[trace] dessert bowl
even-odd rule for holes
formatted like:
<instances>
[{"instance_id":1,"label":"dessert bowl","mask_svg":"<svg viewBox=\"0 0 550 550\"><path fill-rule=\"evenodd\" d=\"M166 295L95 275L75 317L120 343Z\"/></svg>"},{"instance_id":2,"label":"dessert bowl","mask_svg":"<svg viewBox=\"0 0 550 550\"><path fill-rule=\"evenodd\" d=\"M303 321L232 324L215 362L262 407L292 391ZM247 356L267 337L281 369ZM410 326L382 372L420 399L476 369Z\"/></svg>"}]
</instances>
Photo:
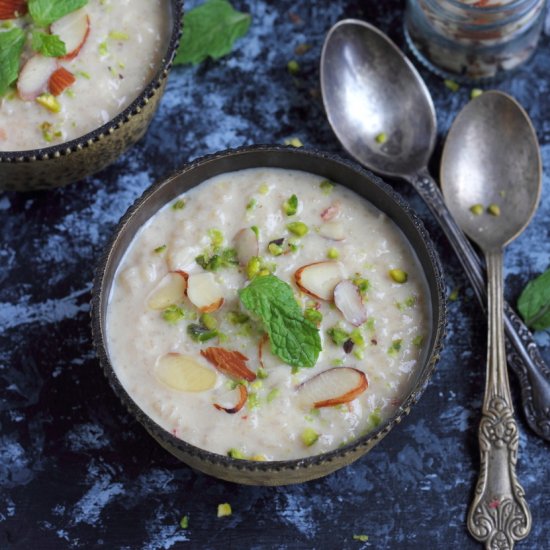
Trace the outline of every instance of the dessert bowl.
<instances>
[{"instance_id":1,"label":"dessert bowl","mask_svg":"<svg viewBox=\"0 0 550 550\"><path fill-rule=\"evenodd\" d=\"M146 29L139 10L125 10L122 3L105 4L95 0L89 0L88 4L47 26L49 34L38 33L43 36L63 39L67 55L60 57L48 57L24 47L16 88L0 98L0 172L0 190L26 191L62 186L85 177L107 166L143 136L155 112L165 87L167 77L181 37L183 6L182 0L160 0L146 5L147 13L156 11L154 18L150 16ZM19 32L33 22L27 14L8 22L11 32ZM139 58L135 54L136 48L144 42L144 38L149 41ZM124 10L117 14L111 10Z\"/></svg>"},{"instance_id":2,"label":"dessert bowl","mask_svg":"<svg viewBox=\"0 0 550 550\"><path fill-rule=\"evenodd\" d=\"M96 271L92 301L92 328L94 344L104 372L115 392L129 411L162 446L191 467L224 480L253 485L278 485L302 482L326 475L352 462L367 452L391 430L408 412L421 395L439 357L444 333L445 317L444 281L441 265L423 224L406 203L388 186L375 176L355 164L326 153L278 146L255 146L225 151L199 159L187 165L173 175L149 188L124 215L108 245ZM113 296L120 273L119 269L130 255L133 241L144 233L143 226L163 207L169 205L170 212L181 201L180 196L214 177L246 173L253 169L296 171L305 173L323 183L327 180L340 184L346 193L354 192L364 198L395 226L415 257L425 284L425 302L429 320L418 357L397 402L383 421L348 439L333 440L330 447L310 446L318 440L305 441L307 457L291 454L291 458L282 459L275 453L268 459L245 455L234 450L226 454L214 444L215 452L190 443L179 432L161 424L155 416L139 404L126 379L118 373L116 365L118 358L109 316L116 300ZM295 281L307 300L314 294L302 268L300 282ZM210 404L208 410L220 415L217 421L236 411ZM194 275L192 268L190 274L180 271L187 279L187 298L195 304L196 295L191 296L191 279ZM334 292L336 307L324 304L324 316L341 307ZM351 399L321 404L315 402L315 407L349 404ZM269 243L271 253L278 257L282 243ZM192 208L186 206L181 217L192 216ZM250 185L241 185L242 197L250 191ZM251 287L255 280L264 278L249 275ZM349 372L355 369L334 369L326 371ZM240 215L231 208L231 220ZM201 349L204 358L209 350L221 348ZM332 234L329 238L337 242L340 238ZM215 311L209 306L198 311ZM142 389L147 393L149 386L143 383ZM189 421L193 414L193 408L185 420ZM398 273L393 281L402 282ZM162 252L166 247L160 246L156 251ZM353 394L355 398L365 387ZM277 184L271 188L277 192Z\"/></svg>"}]
</instances>

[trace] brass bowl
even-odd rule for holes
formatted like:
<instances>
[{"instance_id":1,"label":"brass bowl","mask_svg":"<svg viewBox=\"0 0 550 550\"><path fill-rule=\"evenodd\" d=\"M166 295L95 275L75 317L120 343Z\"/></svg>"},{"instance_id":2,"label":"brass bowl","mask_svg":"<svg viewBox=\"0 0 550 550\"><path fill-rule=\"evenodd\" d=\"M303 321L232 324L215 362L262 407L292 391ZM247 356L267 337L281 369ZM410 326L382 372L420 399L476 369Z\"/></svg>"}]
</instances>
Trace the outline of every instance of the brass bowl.
<instances>
[{"instance_id":1,"label":"brass bowl","mask_svg":"<svg viewBox=\"0 0 550 550\"><path fill-rule=\"evenodd\" d=\"M253 485L281 485L302 482L321 477L355 461L367 452L407 415L424 390L440 355L444 333L446 312L444 276L438 256L422 223L407 203L379 178L355 164L328 153L278 146L253 146L234 150L229 150L201 158L185 166L170 177L151 186L129 209L119 223L99 263L95 276L92 299L92 328L94 345L104 372L112 387L124 405L158 443L186 464L202 472L229 481ZM179 439L158 425L140 409L118 380L110 361L105 331L108 300L117 268L136 233L160 208L191 188L216 175L238 170L259 167L272 167L306 171L346 186L362 196L392 219L401 230L418 256L428 283L431 302L432 330L421 362L411 383L410 392L392 417L373 431L335 450L307 458L279 461L261 462L236 459L206 451Z\"/></svg>"},{"instance_id":2,"label":"brass bowl","mask_svg":"<svg viewBox=\"0 0 550 550\"><path fill-rule=\"evenodd\" d=\"M149 125L164 91L166 80L179 45L182 31L183 0L170 0L172 24L170 30L170 38L156 73L136 99L126 108L106 124L82 136L67 142L33 150L0 152L0 191L28 191L58 187L77 181L98 171L112 163L143 136Z\"/></svg>"}]
</instances>

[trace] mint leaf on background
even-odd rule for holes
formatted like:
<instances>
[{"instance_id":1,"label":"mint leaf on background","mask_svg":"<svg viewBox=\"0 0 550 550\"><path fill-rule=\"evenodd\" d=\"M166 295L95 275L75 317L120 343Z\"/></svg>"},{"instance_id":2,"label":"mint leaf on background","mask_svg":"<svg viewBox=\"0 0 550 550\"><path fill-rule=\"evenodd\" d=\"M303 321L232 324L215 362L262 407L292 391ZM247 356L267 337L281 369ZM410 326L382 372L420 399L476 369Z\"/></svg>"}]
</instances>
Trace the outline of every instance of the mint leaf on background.
<instances>
[{"instance_id":1,"label":"mint leaf on background","mask_svg":"<svg viewBox=\"0 0 550 550\"><path fill-rule=\"evenodd\" d=\"M4 95L7 89L18 77L20 65L20 57L25 41L25 32L16 27L6 32L0 32L0 96Z\"/></svg>"},{"instance_id":2,"label":"mint leaf on background","mask_svg":"<svg viewBox=\"0 0 550 550\"><path fill-rule=\"evenodd\" d=\"M39 31L32 31L32 41L31 45L33 50L47 57L62 57L67 53L65 43L56 35L47 34Z\"/></svg>"},{"instance_id":3,"label":"mint leaf on background","mask_svg":"<svg viewBox=\"0 0 550 550\"><path fill-rule=\"evenodd\" d=\"M548 270L528 283L518 299L518 309L528 327L537 330L542 330L550 328L550 268Z\"/></svg>"},{"instance_id":4,"label":"mint leaf on background","mask_svg":"<svg viewBox=\"0 0 550 550\"><path fill-rule=\"evenodd\" d=\"M260 318L268 334L271 345L271 351L286 363L294 367L314 367L322 348L319 332L316 326L305 318L293 295L292 289L289 285L273 275L255 277L249 285L239 291L239 296L242 303L248 310Z\"/></svg>"},{"instance_id":5,"label":"mint leaf on background","mask_svg":"<svg viewBox=\"0 0 550 550\"><path fill-rule=\"evenodd\" d=\"M29 12L35 23L41 27L45 27L58 20L68 14L81 8L87 4L89 0L29 0L28 4Z\"/></svg>"},{"instance_id":6,"label":"mint leaf on background","mask_svg":"<svg viewBox=\"0 0 550 550\"><path fill-rule=\"evenodd\" d=\"M204 3L184 14L183 21L183 33L180 47L175 57L174 64L197 64L209 57L217 59L230 53L236 40L244 36L248 32L251 21L250 14L242 13L235 10L227 0L208 0Z\"/></svg>"}]
</instances>

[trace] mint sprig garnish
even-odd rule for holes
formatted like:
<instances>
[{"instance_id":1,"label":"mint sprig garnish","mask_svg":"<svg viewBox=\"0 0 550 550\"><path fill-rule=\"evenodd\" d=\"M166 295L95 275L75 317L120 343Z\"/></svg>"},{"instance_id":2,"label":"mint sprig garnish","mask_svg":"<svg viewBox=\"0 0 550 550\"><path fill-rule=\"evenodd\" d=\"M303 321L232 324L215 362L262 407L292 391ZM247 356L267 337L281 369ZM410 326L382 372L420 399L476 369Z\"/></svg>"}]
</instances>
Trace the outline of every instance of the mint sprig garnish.
<instances>
[{"instance_id":1,"label":"mint sprig garnish","mask_svg":"<svg viewBox=\"0 0 550 550\"><path fill-rule=\"evenodd\" d=\"M235 41L247 33L251 22L250 14L242 13L235 10L227 0L207 0L205 3L185 13L183 20L183 33L180 47L174 60L174 64L197 64L209 57L217 59L231 52Z\"/></svg>"},{"instance_id":2,"label":"mint sprig garnish","mask_svg":"<svg viewBox=\"0 0 550 550\"><path fill-rule=\"evenodd\" d=\"M45 27L74 11L81 8L87 4L89 0L29 0L28 5L29 13L36 24L40 27Z\"/></svg>"},{"instance_id":3,"label":"mint sprig garnish","mask_svg":"<svg viewBox=\"0 0 550 550\"><path fill-rule=\"evenodd\" d=\"M292 289L289 285L273 275L255 277L249 285L239 291L239 296L243 306L260 319L269 337L271 345L271 351L286 363L297 368L314 366L322 349L319 331L315 325L305 318L294 297Z\"/></svg>"},{"instance_id":4,"label":"mint sprig garnish","mask_svg":"<svg viewBox=\"0 0 550 550\"><path fill-rule=\"evenodd\" d=\"M0 96L4 95L9 86L16 81L19 73L20 65L20 58L25 41L25 32L16 27L10 30L0 33Z\"/></svg>"},{"instance_id":5,"label":"mint sprig garnish","mask_svg":"<svg viewBox=\"0 0 550 550\"><path fill-rule=\"evenodd\" d=\"M56 35L48 34L38 31L32 31L32 40L31 45L33 50L47 57L61 57L66 55L66 44Z\"/></svg>"},{"instance_id":6,"label":"mint sprig garnish","mask_svg":"<svg viewBox=\"0 0 550 550\"><path fill-rule=\"evenodd\" d=\"M545 272L527 284L520 296L518 300L518 309L526 324L531 328L537 330L542 330L550 328L550 269Z\"/></svg>"}]
</instances>

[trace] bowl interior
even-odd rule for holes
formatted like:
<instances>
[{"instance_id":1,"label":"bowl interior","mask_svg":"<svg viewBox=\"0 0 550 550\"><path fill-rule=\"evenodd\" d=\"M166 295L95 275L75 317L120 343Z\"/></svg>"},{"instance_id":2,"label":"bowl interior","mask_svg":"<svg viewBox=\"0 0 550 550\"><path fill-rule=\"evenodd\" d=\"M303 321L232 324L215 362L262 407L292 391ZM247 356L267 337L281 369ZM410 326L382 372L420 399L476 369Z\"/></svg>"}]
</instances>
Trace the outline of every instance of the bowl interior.
<instances>
[{"instance_id":1,"label":"bowl interior","mask_svg":"<svg viewBox=\"0 0 550 550\"><path fill-rule=\"evenodd\" d=\"M275 146L258 146L228 151L202 158L188 165L167 179L152 186L127 212L117 227L97 271L92 300L92 319L95 345L105 372L115 391L130 410L156 438L167 446L182 450L215 464L239 463L238 467L253 468L259 471L270 468L311 466L364 446L366 451L406 414L422 393L439 355L445 324L445 304L443 274L439 260L423 224L406 203L387 185L374 175L356 165L329 154L299 149ZM197 448L177 438L159 426L140 410L119 382L110 363L105 331L108 301L117 268L137 232L160 208L191 188L216 175L243 169L275 167L309 172L343 185L356 192L391 218L404 234L418 258L427 280L431 304L431 331L420 365L410 383L410 392L393 417L368 435L361 437L345 446L327 453L297 460L258 462L234 459Z\"/></svg>"}]
</instances>

